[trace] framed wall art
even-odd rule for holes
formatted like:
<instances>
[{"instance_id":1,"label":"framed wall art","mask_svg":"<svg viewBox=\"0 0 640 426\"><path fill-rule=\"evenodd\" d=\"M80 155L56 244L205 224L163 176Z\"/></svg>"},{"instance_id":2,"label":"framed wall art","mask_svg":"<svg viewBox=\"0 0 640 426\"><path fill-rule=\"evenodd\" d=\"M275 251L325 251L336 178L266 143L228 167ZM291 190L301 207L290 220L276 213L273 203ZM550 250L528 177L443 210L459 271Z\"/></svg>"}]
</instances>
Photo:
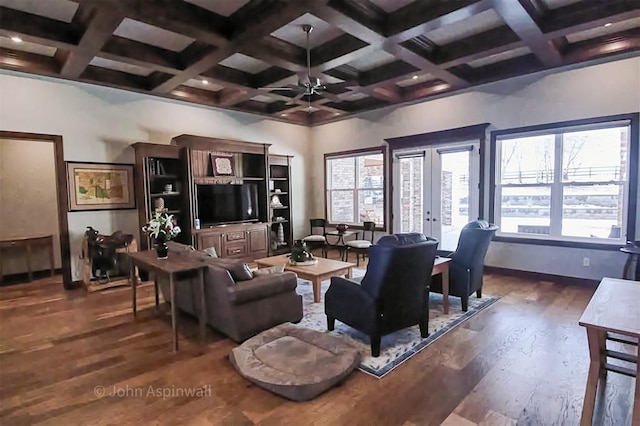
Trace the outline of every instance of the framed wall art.
<instances>
[{"instance_id":1,"label":"framed wall art","mask_svg":"<svg viewBox=\"0 0 640 426\"><path fill-rule=\"evenodd\" d=\"M69 193L69 211L109 210L120 209L135 209L135 204L133 170L133 165L129 164L77 162L66 162Z\"/></svg>"},{"instance_id":2,"label":"framed wall art","mask_svg":"<svg viewBox=\"0 0 640 426\"><path fill-rule=\"evenodd\" d=\"M213 174L215 176L235 176L235 171L234 156L211 154L211 158Z\"/></svg>"}]
</instances>

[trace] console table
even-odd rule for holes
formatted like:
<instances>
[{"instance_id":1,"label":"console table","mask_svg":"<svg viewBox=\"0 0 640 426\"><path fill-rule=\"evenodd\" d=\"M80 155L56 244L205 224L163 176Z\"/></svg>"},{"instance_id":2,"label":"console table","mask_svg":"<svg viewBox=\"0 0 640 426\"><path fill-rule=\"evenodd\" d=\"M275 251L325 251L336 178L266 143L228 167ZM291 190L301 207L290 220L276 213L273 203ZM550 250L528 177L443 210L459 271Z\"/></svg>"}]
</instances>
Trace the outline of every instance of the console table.
<instances>
[{"instance_id":1,"label":"console table","mask_svg":"<svg viewBox=\"0 0 640 426\"><path fill-rule=\"evenodd\" d=\"M596 394L600 376L610 371L635 377L635 402L633 407L632 424L640 424L640 366L638 362L638 356L607 349L605 341L610 340L638 346L640 335L640 309L637 303L640 298L640 283L632 281L612 278L603 278L579 321L580 325L586 327L590 357L590 363L582 413L581 426L592 425ZM607 363L607 358L619 359L631 363L635 363L635 368L631 369Z\"/></svg>"},{"instance_id":2,"label":"console table","mask_svg":"<svg viewBox=\"0 0 640 426\"><path fill-rule=\"evenodd\" d=\"M135 269L136 265L140 269L159 274L167 275L170 283L171 315L172 322L173 350L174 353L178 351L177 318L177 309L175 283L175 277L177 273L192 272L197 272L198 276L200 301L199 317L200 335L201 342L205 342L206 330L205 326L206 320L206 309L204 285L204 270L207 266L205 263L181 254L174 252L169 252L168 258L158 260L156 250L149 250L139 252L131 252L127 253L130 259L130 277L132 285L132 306L134 318L137 314L137 285L138 281ZM155 298L155 309L158 310L159 298L157 279L154 280Z\"/></svg>"},{"instance_id":3,"label":"console table","mask_svg":"<svg viewBox=\"0 0 640 426\"><path fill-rule=\"evenodd\" d=\"M49 252L51 276L54 276L55 271L54 248L54 242L53 235L49 234L50 235L39 235L23 237L18 237L10 239L0 239L0 284L2 281L3 274L2 263L2 259L1 255L4 250L21 249L26 252L26 258L29 282L33 280L32 261L31 257L33 247L38 246L48 246Z\"/></svg>"}]
</instances>

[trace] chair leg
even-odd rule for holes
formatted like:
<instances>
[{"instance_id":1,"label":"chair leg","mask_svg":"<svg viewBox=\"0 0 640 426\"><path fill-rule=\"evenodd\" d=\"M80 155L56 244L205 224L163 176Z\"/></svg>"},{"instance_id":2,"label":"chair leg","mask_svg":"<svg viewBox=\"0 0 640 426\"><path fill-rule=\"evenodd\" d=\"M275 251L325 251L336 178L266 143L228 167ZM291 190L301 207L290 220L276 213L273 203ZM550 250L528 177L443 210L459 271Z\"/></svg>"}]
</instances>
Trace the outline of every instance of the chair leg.
<instances>
[{"instance_id":1,"label":"chair leg","mask_svg":"<svg viewBox=\"0 0 640 426\"><path fill-rule=\"evenodd\" d=\"M461 298L462 310L462 311L467 312L468 310L468 301L469 297L467 296Z\"/></svg>"},{"instance_id":2,"label":"chair leg","mask_svg":"<svg viewBox=\"0 0 640 426\"><path fill-rule=\"evenodd\" d=\"M375 357L379 357L380 353L381 340L381 336L377 335L372 335L371 337L370 335L371 343L371 348L372 356Z\"/></svg>"},{"instance_id":3,"label":"chair leg","mask_svg":"<svg viewBox=\"0 0 640 426\"><path fill-rule=\"evenodd\" d=\"M476 296L477 298L481 298L482 296L482 290L480 287L476 292Z\"/></svg>"},{"instance_id":4,"label":"chair leg","mask_svg":"<svg viewBox=\"0 0 640 426\"><path fill-rule=\"evenodd\" d=\"M360 254L356 251L357 263L358 268L359 266L360 258Z\"/></svg>"},{"instance_id":5,"label":"chair leg","mask_svg":"<svg viewBox=\"0 0 640 426\"><path fill-rule=\"evenodd\" d=\"M426 317L426 318L421 321L419 325L421 337L423 338L427 338L429 336L428 327L428 313Z\"/></svg>"},{"instance_id":6,"label":"chair leg","mask_svg":"<svg viewBox=\"0 0 640 426\"><path fill-rule=\"evenodd\" d=\"M347 262L348 262L348 260L349 250L347 249L345 249L344 257L344 261Z\"/></svg>"},{"instance_id":7,"label":"chair leg","mask_svg":"<svg viewBox=\"0 0 640 426\"><path fill-rule=\"evenodd\" d=\"M335 318L334 318L327 316L327 327L328 331L333 331L335 327Z\"/></svg>"}]
</instances>

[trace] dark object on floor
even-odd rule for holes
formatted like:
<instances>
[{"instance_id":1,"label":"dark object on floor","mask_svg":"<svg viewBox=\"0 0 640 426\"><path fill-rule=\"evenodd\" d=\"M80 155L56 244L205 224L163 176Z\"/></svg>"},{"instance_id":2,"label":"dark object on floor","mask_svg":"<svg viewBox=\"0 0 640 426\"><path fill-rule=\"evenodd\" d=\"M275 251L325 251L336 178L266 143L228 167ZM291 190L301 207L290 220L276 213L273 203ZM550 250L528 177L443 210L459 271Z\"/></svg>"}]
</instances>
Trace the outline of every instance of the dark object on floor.
<instances>
[{"instance_id":1,"label":"dark object on floor","mask_svg":"<svg viewBox=\"0 0 640 426\"><path fill-rule=\"evenodd\" d=\"M429 239L421 234L398 234L381 238L378 243L370 248L366 274L360 283L340 277L332 277L330 286L325 295L325 309L329 330L333 330L336 319L370 336L372 356L379 357L381 337L392 332L418 324L423 338L428 336L428 317L429 287L438 241L434 239Z\"/></svg>"},{"instance_id":2,"label":"dark object on floor","mask_svg":"<svg viewBox=\"0 0 640 426\"><path fill-rule=\"evenodd\" d=\"M631 279L636 281L640 281L640 241L628 241L626 246L621 248L620 251L628 255L623 271L623 279ZM635 272L633 276L629 276L629 271L631 270L631 266L635 261Z\"/></svg>"},{"instance_id":3,"label":"dark object on floor","mask_svg":"<svg viewBox=\"0 0 640 426\"><path fill-rule=\"evenodd\" d=\"M471 222L464 226L461 232L456 250L448 255L452 260L449 267L449 296L456 296L461 298L462 311L468 311L468 297L476 291L477 298L481 297L484 268L484 260L490 243L498 227L483 220ZM431 286L431 291L441 293L441 276L435 276Z\"/></svg>"},{"instance_id":4,"label":"dark object on floor","mask_svg":"<svg viewBox=\"0 0 640 426\"><path fill-rule=\"evenodd\" d=\"M342 338L313 330L283 324L253 337L231 351L229 357L232 364L241 375L258 386L289 399L296 401L304 401L312 399L339 383L349 375L360 363L360 353Z\"/></svg>"},{"instance_id":5,"label":"dark object on floor","mask_svg":"<svg viewBox=\"0 0 640 426\"><path fill-rule=\"evenodd\" d=\"M117 274L126 274L127 268L120 268L119 261L116 250L120 248L124 248L131 244L133 238L133 234L125 234L121 231L117 231L110 235L105 235L98 233L100 232L89 225L85 233L85 237L87 242L87 252L82 256L88 256L91 266L91 274L100 281L108 282L110 279L110 275Z\"/></svg>"}]
</instances>

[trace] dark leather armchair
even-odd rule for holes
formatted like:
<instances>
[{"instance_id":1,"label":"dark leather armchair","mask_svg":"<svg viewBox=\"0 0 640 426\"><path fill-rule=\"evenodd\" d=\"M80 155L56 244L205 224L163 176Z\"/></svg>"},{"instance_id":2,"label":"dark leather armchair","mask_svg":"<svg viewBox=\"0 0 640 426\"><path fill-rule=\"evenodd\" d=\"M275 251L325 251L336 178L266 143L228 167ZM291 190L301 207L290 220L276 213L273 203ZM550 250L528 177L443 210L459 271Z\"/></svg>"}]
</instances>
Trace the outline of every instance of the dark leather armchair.
<instances>
[{"instance_id":1,"label":"dark leather armchair","mask_svg":"<svg viewBox=\"0 0 640 426\"><path fill-rule=\"evenodd\" d=\"M452 258L449 267L449 295L460 297L463 311L468 311L468 298L474 291L479 299L481 297L484 268L484 260L490 243L498 227L485 221L479 220L468 223L462 228L456 251L446 254ZM433 280L431 287L431 291L442 293L441 275L437 275Z\"/></svg>"},{"instance_id":2,"label":"dark leather armchair","mask_svg":"<svg viewBox=\"0 0 640 426\"><path fill-rule=\"evenodd\" d=\"M333 330L336 319L369 335L371 340L371 350L374 357L379 356L381 337L395 331L418 324L423 337L428 337L429 302L429 287L438 241L434 239L428 239L420 234L415 234L410 238L406 238L401 234L382 237L377 244L370 247L366 274L360 283L340 277L332 277L330 286L325 295L325 309L329 330Z\"/></svg>"}]
</instances>

